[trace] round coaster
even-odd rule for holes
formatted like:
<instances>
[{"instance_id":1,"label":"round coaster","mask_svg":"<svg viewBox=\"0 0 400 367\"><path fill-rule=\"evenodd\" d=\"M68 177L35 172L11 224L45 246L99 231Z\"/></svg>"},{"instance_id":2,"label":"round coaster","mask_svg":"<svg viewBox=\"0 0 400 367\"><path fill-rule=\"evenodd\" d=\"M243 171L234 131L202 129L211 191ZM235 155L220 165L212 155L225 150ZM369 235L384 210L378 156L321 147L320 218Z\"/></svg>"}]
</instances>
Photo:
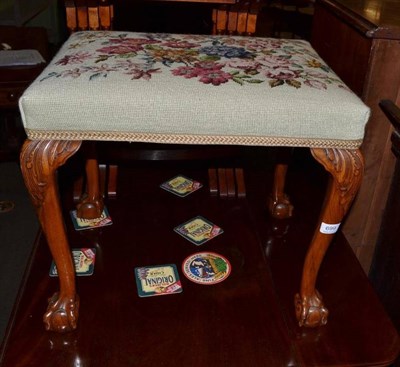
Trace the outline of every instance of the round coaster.
<instances>
[{"instance_id":1,"label":"round coaster","mask_svg":"<svg viewBox=\"0 0 400 367\"><path fill-rule=\"evenodd\" d=\"M10 201L0 201L0 213L10 212L10 211L14 209L14 203Z\"/></svg>"},{"instance_id":2,"label":"round coaster","mask_svg":"<svg viewBox=\"0 0 400 367\"><path fill-rule=\"evenodd\" d=\"M200 252L191 255L184 260L182 266L183 274L190 280L196 283L206 285L212 285L224 281L229 275L231 271L231 265L226 258L219 254L211 252Z\"/></svg>"}]
</instances>

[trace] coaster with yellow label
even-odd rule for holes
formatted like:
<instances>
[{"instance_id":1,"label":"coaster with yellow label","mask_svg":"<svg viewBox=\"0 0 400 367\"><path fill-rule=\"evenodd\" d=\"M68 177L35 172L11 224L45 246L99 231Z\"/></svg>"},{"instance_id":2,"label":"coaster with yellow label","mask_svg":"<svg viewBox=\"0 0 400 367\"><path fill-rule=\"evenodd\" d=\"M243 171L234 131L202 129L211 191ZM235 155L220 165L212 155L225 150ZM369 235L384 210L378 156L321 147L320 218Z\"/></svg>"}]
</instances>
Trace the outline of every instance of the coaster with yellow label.
<instances>
[{"instance_id":1,"label":"coaster with yellow label","mask_svg":"<svg viewBox=\"0 0 400 367\"><path fill-rule=\"evenodd\" d=\"M100 227L108 226L112 224L112 220L110 216L106 207L104 207L103 211L100 217L99 218L91 219L86 219L77 217L77 212L78 211L74 210L70 212L71 217L75 230L80 231L78 230L83 230L92 229Z\"/></svg>"},{"instance_id":2,"label":"coaster with yellow label","mask_svg":"<svg viewBox=\"0 0 400 367\"><path fill-rule=\"evenodd\" d=\"M183 292L176 265L172 264L167 264L165 265L156 266L138 267L135 268L135 275L138 292L139 297L144 297L173 294Z\"/></svg>"},{"instance_id":3,"label":"coaster with yellow label","mask_svg":"<svg viewBox=\"0 0 400 367\"><path fill-rule=\"evenodd\" d=\"M175 233L176 232L191 242L198 246L201 245L215 237L223 233L223 229L201 216L198 216L174 228Z\"/></svg>"},{"instance_id":4,"label":"coaster with yellow label","mask_svg":"<svg viewBox=\"0 0 400 367\"><path fill-rule=\"evenodd\" d=\"M72 255L73 259L75 268L75 272L77 276L89 276L93 274L94 270L96 250L95 248L82 248L78 249L72 249ZM52 262L49 274L52 277L57 277L58 275L57 269L53 260Z\"/></svg>"},{"instance_id":5,"label":"coaster with yellow label","mask_svg":"<svg viewBox=\"0 0 400 367\"><path fill-rule=\"evenodd\" d=\"M182 175L178 175L160 185L161 188L174 194L181 197L184 197L196 191L202 187L202 184L199 182L191 179Z\"/></svg>"},{"instance_id":6,"label":"coaster with yellow label","mask_svg":"<svg viewBox=\"0 0 400 367\"><path fill-rule=\"evenodd\" d=\"M184 260L182 266L182 270L185 276L190 280L196 283L206 285L210 285L222 282L228 277L231 271L231 266L229 261L222 255L212 252L200 252L191 255Z\"/></svg>"}]
</instances>

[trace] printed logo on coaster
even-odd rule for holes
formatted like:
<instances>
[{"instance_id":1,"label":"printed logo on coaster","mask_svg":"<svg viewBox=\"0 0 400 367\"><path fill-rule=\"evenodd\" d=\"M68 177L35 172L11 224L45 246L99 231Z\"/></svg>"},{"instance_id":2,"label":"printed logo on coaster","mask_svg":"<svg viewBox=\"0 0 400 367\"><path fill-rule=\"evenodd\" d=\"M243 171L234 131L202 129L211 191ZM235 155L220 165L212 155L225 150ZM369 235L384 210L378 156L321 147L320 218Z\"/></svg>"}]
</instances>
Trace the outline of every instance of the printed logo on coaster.
<instances>
[{"instance_id":1,"label":"printed logo on coaster","mask_svg":"<svg viewBox=\"0 0 400 367\"><path fill-rule=\"evenodd\" d=\"M183 261L182 270L186 277L193 282L205 285L212 285L224 281L229 275L231 271L231 266L229 262L226 258L219 254L211 252L200 252L189 256Z\"/></svg>"},{"instance_id":2,"label":"printed logo on coaster","mask_svg":"<svg viewBox=\"0 0 400 367\"><path fill-rule=\"evenodd\" d=\"M112 220L110 216L106 207L104 207L104 209L100 217L99 218L91 219L85 219L77 217L77 211L75 210L70 212L71 217L75 230L80 231L78 230L83 230L96 228L101 227L108 226L112 224Z\"/></svg>"},{"instance_id":3,"label":"printed logo on coaster","mask_svg":"<svg viewBox=\"0 0 400 367\"><path fill-rule=\"evenodd\" d=\"M191 179L182 175L178 175L160 185L161 188L174 194L181 197L184 197L196 191L202 187L202 184L199 182Z\"/></svg>"},{"instance_id":4,"label":"printed logo on coaster","mask_svg":"<svg viewBox=\"0 0 400 367\"><path fill-rule=\"evenodd\" d=\"M144 297L173 294L183 292L176 265L172 264L167 264L167 265L140 267L135 268L135 277L139 296Z\"/></svg>"},{"instance_id":5,"label":"printed logo on coaster","mask_svg":"<svg viewBox=\"0 0 400 367\"><path fill-rule=\"evenodd\" d=\"M89 276L93 274L94 270L96 250L95 248L83 248L79 249L73 249L72 252L73 261L74 261L75 272L77 276ZM57 277L58 275L57 269L53 259L50 269L49 275L52 277Z\"/></svg>"},{"instance_id":6,"label":"printed logo on coaster","mask_svg":"<svg viewBox=\"0 0 400 367\"><path fill-rule=\"evenodd\" d=\"M174 228L175 233L176 232L191 242L198 246L201 245L215 237L223 233L223 229L219 227L201 216L198 216Z\"/></svg>"}]
</instances>

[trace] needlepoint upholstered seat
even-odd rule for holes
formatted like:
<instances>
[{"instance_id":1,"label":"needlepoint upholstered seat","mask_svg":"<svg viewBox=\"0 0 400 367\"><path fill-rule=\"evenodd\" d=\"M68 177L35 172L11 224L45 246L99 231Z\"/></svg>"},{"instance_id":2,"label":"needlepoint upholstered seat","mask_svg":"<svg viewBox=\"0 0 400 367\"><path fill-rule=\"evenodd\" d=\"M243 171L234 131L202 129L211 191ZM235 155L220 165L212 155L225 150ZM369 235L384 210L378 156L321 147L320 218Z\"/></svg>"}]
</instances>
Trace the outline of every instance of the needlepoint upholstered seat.
<instances>
[{"instance_id":1,"label":"needlepoint upholstered seat","mask_svg":"<svg viewBox=\"0 0 400 367\"><path fill-rule=\"evenodd\" d=\"M332 175L332 182L305 262L300 292L296 297L296 314L301 325L314 326L326 323L327 311L315 286L319 266L332 238L360 185L364 161L359 150L370 111L330 69L306 41L224 36L153 34L107 31L74 33L39 77L26 91L20 100L20 109L28 137L21 154L21 164L25 180L35 205L60 275L60 293L52 297L45 318L47 328L61 332L76 328L79 302L75 292L74 273L55 186L55 170L78 150L82 140L143 142L181 144L205 144L310 147L313 155ZM275 216L288 215L289 202L283 191L285 168L278 165L270 207ZM102 200L96 188L80 207L82 216L91 216L102 211ZM94 187L98 178L88 170L89 187Z\"/></svg>"}]
</instances>

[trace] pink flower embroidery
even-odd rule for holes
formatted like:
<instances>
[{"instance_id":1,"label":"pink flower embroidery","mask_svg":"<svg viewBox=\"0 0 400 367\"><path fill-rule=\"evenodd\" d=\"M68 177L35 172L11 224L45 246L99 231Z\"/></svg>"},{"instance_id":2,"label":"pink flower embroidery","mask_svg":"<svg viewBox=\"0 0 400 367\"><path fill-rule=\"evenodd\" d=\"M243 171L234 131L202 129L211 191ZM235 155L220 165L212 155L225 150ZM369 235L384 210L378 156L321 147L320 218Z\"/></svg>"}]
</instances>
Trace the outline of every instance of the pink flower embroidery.
<instances>
[{"instance_id":1,"label":"pink flower embroidery","mask_svg":"<svg viewBox=\"0 0 400 367\"><path fill-rule=\"evenodd\" d=\"M290 70L290 69L281 68L279 69L271 69L266 71L265 76L272 79L287 80L294 79L298 77L300 73L299 71Z\"/></svg>"},{"instance_id":2,"label":"pink flower embroidery","mask_svg":"<svg viewBox=\"0 0 400 367\"><path fill-rule=\"evenodd\" d=\"M221 85L219 84L225 83L232 79L232 75L221 70L203 70L203 72L198 76L200 76L199 80L204 83L207 84L212 84L216 86Z\"/></svg>"},{"instance_id":3,"label":"pink flower embroidery","mask_svg":"<svg viewBox=\"0 0 400 367\"><path fill-rule=\"evenodd\" d=\"M119 44L121 45L110 46L104 47L100 49L97 50L97 52L110 55L119 55L124 54L141 51L144 48L140 45L129 45Z\"/></svg>"},{"instance_id":4,"label":"pink flower embroidery","mask_svg":"<svg viewBox=\"0 0 400 367\"><path fill-rule=\"evenodd\" d=\"M66 77L78 78L84 71L83 71L78 68L74 68L74 69L67 70L63 72L62 73L61 75L63 78Z\"/></svg>"},{"instance_id":5,"label":"pink flower embroidery","mask_svg":"<svg viewBox=\"0 0 400 367\"><path fill-rule=\"evenodd\" d=\"M256 40L254 41L252 40L246 45L248 50L250 50L254 52L262 52L266 50L276 49L280 47L281 47L282 40L272 39L267 39L265 40Z\"/></svg>"},{"instance_id":6,"label":"pink flower embroidery","mask_svg":"<svg viewBox=\"0 0 400 367\"><path fill-rule=\"evenodd\" d=\"M70 55L66 55L61 59L56 62L56 65L65 65L77 63L83 63L85 60L90 58L91 56L92 55L88 52L83 52L79 51L79 52Z\"/></svg>"},{"instance_id":7,"label":"pink flower embroidery","mask_svg":"<svg viewBox=\"0 0 400 367\"><path fill-rule=\"evenodd\" d=\"M304 82L304 84L310 86L310 87L322 90L323 89L327 89L327 85L325 83L315 80L308 80Z\"/></svg>"},{"instance_id":8,"label":"pink flower embroidery","mask_svg":"<svg viewBox=\"0 0 400 367\"><path fill-rule=\"evenodd\" d=\"M199 69L206 70L219 70L223 68L224 66L223 64L217 63L213 61L201 61L196 63L195 62L194 66Z\"/></svg>"},{"instance_id":9,"label":"pink flower embroidery","mask_svg":"<svg viewBox=\"0 0 400 367\"><path fill-rule=\"evenodd\" d=\"M198 47L201 45L193 43L192 43L185 41L169 41L171 42L166 42L161 45L164 46L174 48L191 48Z\"/></svg>"},{"instance_id":10,"label":"pink flower embroidery","mask_svg":"<svg viewBox=\"0 0 400 367\"><path fill-rule=\"evenodd\" d=\"M249 70L254 70L258 68L260 64L257 62L252 60L240 59L232 59L234 60L229 60L226 65L234 69Z\"/></svg>"},{"instance_id":11,"label":"pink flower embroidery","mask_svg":"<svg viewBox=\"0 0 400 367\"><path fill-rule=\"evenodd\" d=\"M191 78L196 77L198 76L198 72L196 68L185 66L181 66L183 67L179 67L176 69L172 70L172 74L176 76L182 76L188 79Z\"/></svg>"},{"instance_id":12,"label":"pink flower embroidery","mask_svg":"<svg viewBox=\"0 0 400 367\"><path fill-rule=\"evenodd\" d=\"M282 56L266 55L262 55L264 56L260 56L256 57L256 61L265 66L269 68L287 67L291 65L292 61L291 61L286 57Z\"/></svg>"}]
</instances>

